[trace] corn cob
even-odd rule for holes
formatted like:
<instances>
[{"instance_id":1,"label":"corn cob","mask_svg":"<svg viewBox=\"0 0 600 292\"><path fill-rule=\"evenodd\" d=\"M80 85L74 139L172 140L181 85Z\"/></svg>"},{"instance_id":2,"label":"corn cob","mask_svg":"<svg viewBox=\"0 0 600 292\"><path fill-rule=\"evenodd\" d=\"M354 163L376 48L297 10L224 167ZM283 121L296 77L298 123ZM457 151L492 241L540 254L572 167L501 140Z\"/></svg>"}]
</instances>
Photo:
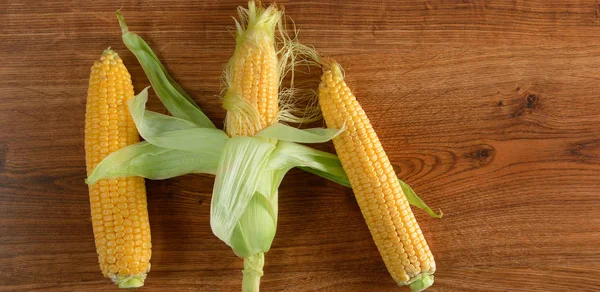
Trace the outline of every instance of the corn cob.
<instances>
[{"instance_id":1,"label":"corn cob","mask_svg":"<svg viewBox=\"0 0 600 292\"><path fill-rule=\"evenodd\" d=\"M140 177L126 177L114 179L105 179L89 186L92 221L98 259L103 275L123 288L142 286L150 267L151 247L150 232L144 179ZM118 54L107 48L99 60L95 62L91 70L86 108L85 133L85 143L87 174L89 175L99 162L112 152L140 141L134 122L128 112L127 100L134 96L131 77Z\"/></svg>"},{"instance_id":2,"label":"corn cob","mask_svg":"<svg viewBox=\"0 0 600 292\"><path fill-rule=\"evenodd\" d=\"M223 106L227 111L225 122L225 130L229 136L254 136L261 130L273 124L278 122L279 108L279 90L280 72L278 55L275 45L275 31L281 20L282 13L274 4L266 8L249 0L248 9L239 8L240 21L236 21L237 32L236 41L236 48L232 57L227 65L224 75L226 90L223 101ZM244 240L234 240L231 244L232 248L237 255L244 258L244 265L242 287L242 291L259 291L260 279L263 274L264 254L268 249L275 233L275 224L268 229L260 219L272 216L266 209L261 209L260 215L243 217L244 223L260 227L258 232L246 235L238 228L234 231L233 238ZM263 196L258 194L251 204L256 204ZM253 243L260 243L261 248L256 248ZM248 250L254 250L249 254L245 254ZM265 249L263 243L268 243Z\"/></svg>"},{"instance_id":3,"label":"corn cob","mask_svg":"<svg viewBox=\"0 0 600 292\"><path fill-rule=\"evenodd\" d=\"M227 111L225 124L227 133L231 136L236 135L253 136L262 129L276 123L279 110L278 103L279 79L278 60L276 48L274 31L281 18L281 12L274 5L265 8L250 1L248 6L247 15L241 15L248 19L245 30L240 23L236 21L238 32L236 39L236 49L229 63L225 75L227 86L227 91L224 98L224 106Z\"/></svg>"},{"instance_id":4,"label":"corn cob","mask_svg":"<svg viewBox=\"0 0 600 292\"><path fill-rule=\"evenodd\" d=\"M358 203L378 249L391 275L398 285L411 285L412 290L419 291L425 289L433 283L433 274L436 268L433 256L404 194L390 162L367 116L346 84L341 68L336 62L325 64L319 90L319 101L326 124L331 128L341 128L345 126L346 130L333 140L337 152L343 167L346 172Z\"/></svg>"}]
</instances>

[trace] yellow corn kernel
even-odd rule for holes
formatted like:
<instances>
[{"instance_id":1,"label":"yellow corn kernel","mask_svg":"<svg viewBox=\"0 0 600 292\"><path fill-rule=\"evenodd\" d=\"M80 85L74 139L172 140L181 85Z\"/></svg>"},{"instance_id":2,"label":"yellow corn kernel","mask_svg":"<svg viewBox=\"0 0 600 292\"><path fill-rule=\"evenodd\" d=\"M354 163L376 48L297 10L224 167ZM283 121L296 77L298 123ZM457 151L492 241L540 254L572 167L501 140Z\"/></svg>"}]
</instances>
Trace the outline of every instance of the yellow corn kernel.
<instances>
[{"instance_id":1,"label":"yellow corn kernel","mask_svg":"<svg viewBox=\"0 0 600 292\"><path fill-rule=\"evenodd\" d=\"M278 60L274 34L275 28L281 17L281 12L274 6L264 7L251 1L249 4L247 25L244 29L238 24L237 46L225 73L227 88L224 99L224 107L227 111L225 123L227 133L231 136L236 135L253 136L260 130L277 122L279 109L278 102L279 79Z\"/></svg>"},{"instance_id":2,"label":"yellow corn kernel","mask_svg":"<svg viewBox=\"0 0 600 292\"><path fill-rule=\"evenodd\" d=\"M146 242L142 244L145 254L150 254L149 222L147 212L144 179L139 177L127 177L114 179L102 180L89 187L92 220L100 266L105 277L109 277L116 283L123 287L142 286L148 270L137 270L140 265L148 266L149 257L133 261L133 252L131 248L132 237L143 234L141 230L125 229L125 222L135 222L146 229ZM139 137L133 121L128 111L127 100L134 96L131 77L118 54L108 48L94 64L91 70L86 108L85 135L86 166L88 175L102 159L112 152L139 141ZM144 216L131 216L132 210L143 210ZM135 196L133 201L128 200L132 193L141 193L141 196ZM132 269L127 266L135 262Z\"/></svg>"},{"instance_id":3,"label":"yellow corn kernel","mask_svg":"<svg viewBox=\"0 0 600 292\"><path fill-rule=\"evenodd\" d=\"M399 183L391 164L367 116L345 82L341 68L336 62L326 65L319 89L319 101L326 124L331 128L341 128L345 126L346 130L333 139L336 151L347 174L362 213L373 237L375 243L393 279L400 285L407 285L421 277L427 277L435 272L435 261ZM434 279L430 276L431 284Z\"/></svg>"}]
</instances>

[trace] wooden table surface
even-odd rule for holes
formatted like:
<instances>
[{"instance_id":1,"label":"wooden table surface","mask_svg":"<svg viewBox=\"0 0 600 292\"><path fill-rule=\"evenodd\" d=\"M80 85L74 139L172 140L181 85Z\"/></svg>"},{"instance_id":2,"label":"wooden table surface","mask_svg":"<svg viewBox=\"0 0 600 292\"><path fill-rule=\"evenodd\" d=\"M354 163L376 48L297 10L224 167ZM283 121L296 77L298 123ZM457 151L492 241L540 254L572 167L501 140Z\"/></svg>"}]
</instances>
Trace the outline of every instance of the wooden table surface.
<instances>
[{"instance_id":1,"label":"wooden table surface","mask_svg":"<svg viewBox=\"0 0 600 292\"><path fill-rule=\"evenodd\" d=\"M400 177L412 185L425 201L446 214L440 221L419 211L415 212L437 261L436 283L429 291L600 291L600 4L595 1L489 1L483 0L341 1L279 1L299 28L301 41L338 60L345 68L347 80L366 111ZM87 85L91 65L109 45L120 53L133 76L136 92L149 84L134 56L123 46L114 11L121 6L131 28L147 40L172 74L220 127L225 116L217 97L221 71L233 51L232 20L240 1L94 1L3 1L0 16L0 212L0 291L117 291L100 273L95 252L85 175L83 132ZM280 220L277 235L266 261L262 291L408 291L395 286L379 256L351 190L294 169L280 188ZM201 175L189 175L162 181L147 181L153 247L152 268L143 291L240 291L242 261L210 232L209 211L213 177ZM154 95L149 109L164 112ZM331 143L320 147L333 152Z\"/></svg>"}]
</instances>

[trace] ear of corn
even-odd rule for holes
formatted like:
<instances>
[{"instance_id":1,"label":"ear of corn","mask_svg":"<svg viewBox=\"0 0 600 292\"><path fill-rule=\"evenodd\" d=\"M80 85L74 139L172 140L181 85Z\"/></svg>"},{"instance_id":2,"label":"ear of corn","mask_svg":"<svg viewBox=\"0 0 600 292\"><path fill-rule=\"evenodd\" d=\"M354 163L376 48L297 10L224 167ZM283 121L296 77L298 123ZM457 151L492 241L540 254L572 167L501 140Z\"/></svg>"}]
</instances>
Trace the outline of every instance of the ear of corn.
<instances>
[{"instance_id":1,"label":"ear of corn","mask_svg":"<svg viewBox=\"0 0 600 292\"><path fill-rule=\"evenodd\" d=\"M225 92L222 105L227 111L225 122L225 131L234 138L227 144L229 150L224 153L216 178L211 205L211 226L214 234L230 246L236 255L244 258L244 265L242 287L242 291L258 291L263 273L264 253L269 250L275 235L277 223L277 188L270 188L260 193L258 185L271 185L273 173L263 170L270 154L275 147L275 141L251 138L237 138L233 136L254 136L262 129L277 123L279 108L278 98L280 74L275 39L275 31L281 20L282 12L273 5L266 8L250 0L247 10L239 6L240 21L236 21L236 49L224 72ZM236 186L241 188L225 191ZM231 169L239 170L231 174Z\"/></svg>"},{"instance_id":2,"label":"ear of corn","mask_svg":"<svg viewBox=\"0 0 600 292\"><path fill-rule=\"evenodd\" d=\"M251 159L261 158L251 149L260 145L271 144L274 150L280 139L294 139L295 135L306 142L328 141L338 131L300 130L278 124L279 117L298 122L310 119L310 115L304 118L294 118L295 110L292 97L297 91L293 89L293 77L289 88L280 93L282 77L293 70L295 58L302 46L288 38L281 26L282 13L274 4L266 8L250 0L247 9L239 8L240 21L236 21L237 33L235 51L224 72L225 92L222 105L227 111L225 123L226 131L232 138L228 143L219 168L227 170L226 175L235 177L227 177L221 171L217 172L211 207L211 226L215 235L232 247L235 254L244 258L244 265L242 287L242 291L258 291L264 262L264 255L269 249L274 238L277 226L278 186L288 169L257 169L262 165L267 166L273 151L266 153L258 162ZM236 189L226 192L224 187L233 187L241 183L257 186L249 189ZM278 27L281 36L276 44L275 31ZM283 111L280 107L280 96L284 96ZM236 138L236 136L250 136L245 139ZM223 168L226 163L231 163L227 168ZM250 171L246 173L238 170Z\"/></svg>"},{"instance_id":3,"label":"ear of corn","mask_svg":"<svg viewBox=\"0 0 600 292\"><path fill-rule=\"evenodd\" d=\"M225 123L227 134L234 135L254 136L259 130L277 122L279 81L278 59L275 44L275 30L281 19L282 14L274 5L265 8L250 1L247 9L239 8L241 23L236 20L237 33L236 42L236 49L225 70L224 77L227 88L224 97L224 107L227 111Z\"/></svg>"},{"instance_id":4,"label":"ear of corn","mask_svg":"<svg viewBox=\"0 0 600 292\"><path fill-rule=\"evenodd\" d=\"M123 288L142 286L150 267L151 248L150 231L144 181L141 177L124 177L112 179L101 180L97 183L89 186L92 220L98 258L102 273ZM120 57L112 50L106 49L100 60L95 62L91 70L86 108L85 135L85 144L87 168L88 175L98 163L110 153L139 141L137 131L127 109L127 100L133 97L133 88L130 76Z\"/></svg>"},{"instance_id":5,"label":"ear of corn","mask_svg":"<svg viewBox=\"0 0 600 292\"><path fill-rule=\"evenodd\" d=\"M336 62L326 64L319 89L319 100L324 118L329 128L340 128L345 125L348 129L333 140L337 153L355 194L358 203L378 249L393 279L400 285L410 285L413 290L423 290L433 283L433 274L436 268L433 256L414 216L395 173L381 144L364 111L344 81L341 68Z\"/></svg>"}]
</instances>

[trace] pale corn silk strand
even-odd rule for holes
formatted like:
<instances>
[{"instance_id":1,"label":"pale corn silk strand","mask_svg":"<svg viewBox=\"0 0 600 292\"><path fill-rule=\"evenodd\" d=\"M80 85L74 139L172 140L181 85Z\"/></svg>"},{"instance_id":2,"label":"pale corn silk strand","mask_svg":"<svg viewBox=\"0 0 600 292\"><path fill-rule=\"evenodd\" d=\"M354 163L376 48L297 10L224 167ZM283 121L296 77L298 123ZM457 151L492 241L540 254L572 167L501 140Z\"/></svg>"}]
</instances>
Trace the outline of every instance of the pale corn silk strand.
<instances>
[{"instance_id":1,"label":"pale corn silk strand","mask_svg":"<svg viewBox=\"0 0 600 292\"><path fill-rule=\"evenodd\" d=\"M319 89L319 100L324 118L328 127L339 128L345 125L348 128L333 140L339 158L352 186L358 203L378 249L393 279L400 285L412 284L413 290L421 290L434 283L432 275L435 271L435 261L398 181L392 166L367 116L345 82L341 67L335 62L325 61L324 72Z\"/></svg>"},{"instance_id":2,"label":"pale corn silk strand","mask_svg":"<svg viewBox=\"0 0 600 292\"><path fill-rule=\"evenodd\" d=\"M150 269L151 243L144 179L140 177L127 177L101 180L94 184L89 185L90 202L93 228L99 264L104 277L108 277L121 287L137 287L142 286L147 273ZM86 107L85 136L86 165L88 174L110 153L139 141L139 137L134 123L128 111L127 100L133 97L134 93L130 75L119 56L114 51L106 49L100 60L96 61L91 69Z\"/></svg>"}]
</instances>

